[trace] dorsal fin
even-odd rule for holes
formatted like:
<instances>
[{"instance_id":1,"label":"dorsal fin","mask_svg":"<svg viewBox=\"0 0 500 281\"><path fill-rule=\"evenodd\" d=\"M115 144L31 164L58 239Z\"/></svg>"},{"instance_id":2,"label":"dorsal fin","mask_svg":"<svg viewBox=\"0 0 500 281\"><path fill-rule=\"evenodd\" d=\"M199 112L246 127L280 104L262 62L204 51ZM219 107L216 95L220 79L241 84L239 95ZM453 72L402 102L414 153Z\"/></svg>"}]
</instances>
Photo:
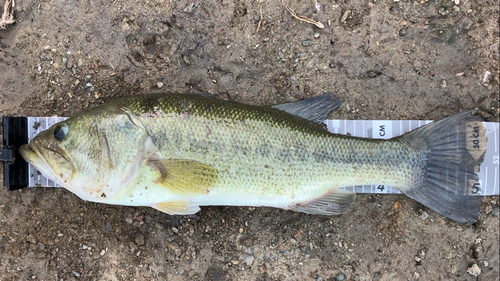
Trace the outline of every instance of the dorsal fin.
<instances>
[{"instance_id":1,"label":"dorsal fin","mask_svg":"<svg viewBox=\"0 0 500 281\"><path fill-rule=\"evenodd\" d=\"M272 108L278 109L286 112L303 118L319 124L322 124L325 119L329 113L338 107L342 104L343 100L339 98L335 98L332 93L326 93L326 94L296 102L281 104L272 106Z\"/></svg>"}]
</instances>

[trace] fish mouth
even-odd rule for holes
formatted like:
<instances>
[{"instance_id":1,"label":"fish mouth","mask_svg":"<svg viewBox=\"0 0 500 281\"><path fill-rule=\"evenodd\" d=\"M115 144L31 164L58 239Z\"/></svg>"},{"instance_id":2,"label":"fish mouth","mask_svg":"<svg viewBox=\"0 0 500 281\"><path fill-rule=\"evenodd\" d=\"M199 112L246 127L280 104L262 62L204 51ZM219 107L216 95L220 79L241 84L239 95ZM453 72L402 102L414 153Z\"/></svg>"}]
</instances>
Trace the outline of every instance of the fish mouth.
<instances>
[{"instance_id":1,"label":"fish mouth","mask_svg":"<svg viewBox=\"0 0 500 281\"><path fill-rule=\"evenodd\" d=\"M59 184L64 186L63 174L58 175L54 169L51 166L47 158L52 158L52 163L55 158L60 163L70 163L70 161L60 153L54 150L50 149L45 149L44 152L31 142L32 143L23 145L19 148L19 152L23 158L45 176Z\"/></svg>"},{"instance_id":2,"label":"fish mouth","mask_svg":"<svg viewBox=\"0 0 500 281\"><path fill-rule=\"evenodd\" d=\"M43 162L41 158L38 154L33 148L33 147L28 144L24 144L26 145L22 145L19 149L19 151L22 157L25 160L36 167L38 167L40 162Z\"/></svg>"}]
</instances>

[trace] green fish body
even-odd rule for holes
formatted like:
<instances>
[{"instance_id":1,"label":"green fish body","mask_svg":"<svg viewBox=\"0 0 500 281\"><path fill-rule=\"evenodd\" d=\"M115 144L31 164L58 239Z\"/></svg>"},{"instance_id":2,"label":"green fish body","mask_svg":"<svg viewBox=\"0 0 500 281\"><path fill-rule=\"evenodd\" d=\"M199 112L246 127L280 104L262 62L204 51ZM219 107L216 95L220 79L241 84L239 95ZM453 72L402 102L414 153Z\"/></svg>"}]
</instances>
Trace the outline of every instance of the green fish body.
<instances>
[{"instance_id":1,"label":"green fish body","mask_svg":"<svg viewBox=\"0 0 500 281\"><path fill-rule=\"evenodd\" d=\"M328 94L299 102L275 106L254 106L230 102L200 95L178 94L133 96L119 99L80 113L63 122L56 124L33 139L29 145L21 147L21 154L44 174L83 199L102 203L136 206L150 206L170 214L194 214L204 205L268 206L315 214L333 215L347 211L354 199L354 194L341 189L348 186L371 184L392 186L438 212L457 221L470 222L477 220L480 197L470 195L471 182L477 179L477 171L482 157L472 157L467 146L467 133L481 122L468 111L423 127L403 136L387 140L364 139L329 133L320 123L341 102Z\"/></svg>"}]
</instances>

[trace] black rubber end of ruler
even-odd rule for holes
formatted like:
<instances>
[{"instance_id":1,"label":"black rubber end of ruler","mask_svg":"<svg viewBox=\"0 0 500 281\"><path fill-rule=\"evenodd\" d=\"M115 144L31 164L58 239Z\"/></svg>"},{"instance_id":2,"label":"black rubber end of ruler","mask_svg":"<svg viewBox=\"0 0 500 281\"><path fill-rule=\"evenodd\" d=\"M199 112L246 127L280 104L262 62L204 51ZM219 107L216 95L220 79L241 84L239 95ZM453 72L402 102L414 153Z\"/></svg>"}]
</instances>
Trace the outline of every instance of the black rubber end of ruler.
<instances>
[{"instance_id":1,"label":"black rubber end of ruler","mask_svg":"<svg viewBox=\"0 0 500 281\"><path fill-rule=\"evenodd\" d=\"M23 159L19 153L20 146L28 143L28 138L27 117L7 117L3 116L3 147L4 151L11 150L14 159L13 161L3 162L4 170L4 183L8 190L10 191L28 187L29 181L29 176L28 163Z\"/></svg>"}]
</instances>

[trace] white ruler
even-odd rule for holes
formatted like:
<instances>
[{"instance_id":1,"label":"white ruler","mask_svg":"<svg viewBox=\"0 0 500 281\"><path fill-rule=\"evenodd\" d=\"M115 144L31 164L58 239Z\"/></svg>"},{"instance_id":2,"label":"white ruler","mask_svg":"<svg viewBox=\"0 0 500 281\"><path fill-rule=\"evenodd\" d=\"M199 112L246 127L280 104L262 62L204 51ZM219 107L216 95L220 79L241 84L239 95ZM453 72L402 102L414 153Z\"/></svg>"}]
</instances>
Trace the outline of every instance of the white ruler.
<instances>
[{"instance_id":1,"label":"white ruler","mask_svg":"<svg viewBox=\"0 0 500 281\"><path fill-rule=\"evenodd\" d=\"M331 120L325 120L328 130L333 133L368 138L378 138L387 139L401 135L431 122L430 120ZM499 195L499 140L499 123L489 122L483 122L486 129L487 143L487 148L484 161L480 167L479 178L479 189L478 194L483 195ZM65 117L28 117L28 129L29 139L56 123L68 119ZM393 193L400 194L400 191L389 186L373 185L364 185L344 188L357 193L377 193L386 194ZM56 183L46 178L30 164L29 169L30 178L28 183L30 187L42 186L45 187L60 187Z\"/></svg>"}]
</instances>

